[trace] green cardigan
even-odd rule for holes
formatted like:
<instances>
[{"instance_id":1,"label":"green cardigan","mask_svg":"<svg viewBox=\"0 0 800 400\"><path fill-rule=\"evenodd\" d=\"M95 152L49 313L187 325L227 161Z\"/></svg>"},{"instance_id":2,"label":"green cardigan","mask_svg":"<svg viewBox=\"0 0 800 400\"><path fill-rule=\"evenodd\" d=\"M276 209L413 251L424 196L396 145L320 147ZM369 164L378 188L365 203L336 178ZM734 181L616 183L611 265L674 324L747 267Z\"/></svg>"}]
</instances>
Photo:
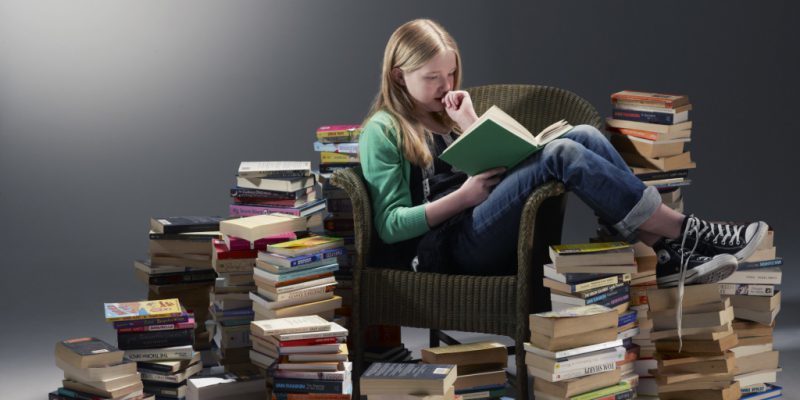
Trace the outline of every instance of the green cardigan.
<instances>
[{"instance_id":1,"label":"green cardigan","mask_svg":"<svg viewBox=\"0 0 800 400\"><path fill-rule=\"evenodd\" d=\"M398 143L400 139L392 116L387 111L379 111L372 116L363 127L359 141L360 161L363 175L370 193L374 217L374 225L378 234L383 241L390 244L410 239L425 234L429 229L425 214L425 204L413 206L410 187L411 164L403 155Z\"/></svg>"}]
</instances>

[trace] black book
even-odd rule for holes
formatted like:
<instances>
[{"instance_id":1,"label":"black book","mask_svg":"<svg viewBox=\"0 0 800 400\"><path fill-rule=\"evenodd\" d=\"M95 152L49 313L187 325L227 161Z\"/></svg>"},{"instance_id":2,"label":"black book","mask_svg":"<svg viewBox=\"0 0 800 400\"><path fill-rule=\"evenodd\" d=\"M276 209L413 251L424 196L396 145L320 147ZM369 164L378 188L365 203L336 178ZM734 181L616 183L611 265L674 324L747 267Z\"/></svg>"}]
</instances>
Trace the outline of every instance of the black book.
<instances>
[{"instance_id":1,"label":"black book","mask_svg":"<svg viewBox=\"0 0 800 400\"><path fill-rule=\"evenodd\" d=\"M194 341L194 329L179 329L177 330L172 330L145 332L119 333L117 334L119 348L125 350L159 348L192 345Z\"/></svg>"},{"instance_id":2,"label":"black book","mask_svg":"<svg viewBox=\"0 0 800 400\"><path fill-rule=\"evenodd\" d=\"M271 199L282 199L297 200L313 191L313 187L301 189L293 192L286 192L255 189L235 187L230 189L230 196L233 197L252 198Z\"/></svg>"},{"instance_id":3,"label":"black book","mask_svg":"<svg viewBox=\"0 0 800 400\"><path fill-rule=\"evenodd\" d=\"M213 269L206 271L199 271L183 272L153 275L149 276L148 283L152 285L161 285L183 283L189 283L212 282L216 280L216 273Z\"/></svg>"},{"instance_id":4,"label":"black book","mask_svg":"<svg viewBox=\"0 0 800 400\"><path fill-rule=\"evenodd\" d=\"M56 345L55 356L61 360L77 368L92 368L118 364L122 362L124 356L124 352L113 346L99 339L92 337L83 337L59 341Z\"/></svg>"},{"instance_id":5,"label":"black book","mask_svg":"<svg viewBox=\"0 0 800 400\"><path fill-rule=\"evenodd\" d=\"M288 378L274 378L273 386L275 392L280 393L343 393L345 388L351 383L343 381L323 380L289 379Z\"/></svg>"},{"instance_id":6,"label":"black book","mask_svg":"<svg viewBox=\"0 0 800 400\"><path fill-rule=\"evenodd\" d=\"M640 174L635 175L643 181L656 180L678 178L687 178L689 174L689 169L684 169L680 170L652 172Z\"/></svg>"},{"instance_id":7,"label":"black book","mask_svg":"<svg viewBox=\"0 0 800 400\"><path fill-rule=\"evenodd\" d=\"M176 216L174 217L159 217L151 218L150 223L150 229L156 233L171 234L191 232L219 231L219 222L224 219L223 217L209 216Z\"/></svg>"}]
</instances>

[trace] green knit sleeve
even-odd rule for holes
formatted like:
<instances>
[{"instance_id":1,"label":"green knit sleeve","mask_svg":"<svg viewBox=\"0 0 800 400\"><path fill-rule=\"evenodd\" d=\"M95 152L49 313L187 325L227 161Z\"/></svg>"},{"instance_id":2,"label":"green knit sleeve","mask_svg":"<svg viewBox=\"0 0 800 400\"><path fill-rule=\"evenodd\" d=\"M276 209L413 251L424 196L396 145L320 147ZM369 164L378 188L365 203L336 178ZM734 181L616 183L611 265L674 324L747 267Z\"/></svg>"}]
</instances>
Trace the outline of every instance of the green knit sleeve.
<instances>
[{"instance_id":1,"label":"green knit sleeve","mask_svg":"<svg viewBox=\"0 0 800 400\"><path fill-rule=\"evenodd\" d=\"M374 218L374 225L381 239L387 243L395 243L422 235L429 230L426 218L424 205L413 206L410 191L410 164L403 156L397 144L397 133L387 114L381 112L373 116L364 126L359 141L360 163L371 196Z\"/></svg>"}]
</instances>

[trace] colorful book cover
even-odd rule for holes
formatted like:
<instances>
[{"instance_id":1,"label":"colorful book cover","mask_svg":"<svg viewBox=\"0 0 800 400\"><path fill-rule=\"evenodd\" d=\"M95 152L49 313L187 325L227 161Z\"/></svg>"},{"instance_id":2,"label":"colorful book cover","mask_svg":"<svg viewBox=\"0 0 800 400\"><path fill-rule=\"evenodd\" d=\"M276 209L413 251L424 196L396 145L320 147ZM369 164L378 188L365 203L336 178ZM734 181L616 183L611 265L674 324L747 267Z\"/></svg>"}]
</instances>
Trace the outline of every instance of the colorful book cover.
<instances>
[{"instance_id":1,"label":"colorful book cover","mask_svg":"<svg viewBox=\"0 0 800 400\"><path fill-rule=\"evenodd\" d=\"M117 321L169 317L180 316L182 313L180 302L177 298L159 300L135 302L113 303L104 303L105 315L106 320L110 322Z\"/></svg>"},{"instance_id":2,"label":"colorful book cover","mask_svg":"<svg viewBox=\"0 0 800 400\"><path fill-rule=\"evenodd\" d=\"M629 248L630 244L623 242L606 242L602 243L571 244L564 244L552 246L553 250L558 254L580 254L602 252L612 250Z\"/></svg>"},{"instance_id":3,"label":"colorful book cover","mask_svg":"<svg viewBox=\"0 0 800 400\"><path fill-rule=\"evenodd\" d=\"M303 250L320 249L325 249L333 247L340 247L344 245L343 238L323 236L310 236L305 238L269 245L266 249L271 252L279 252L282 250L288 250L291 252L298 252Z\"/></svg>"}]
</instances>

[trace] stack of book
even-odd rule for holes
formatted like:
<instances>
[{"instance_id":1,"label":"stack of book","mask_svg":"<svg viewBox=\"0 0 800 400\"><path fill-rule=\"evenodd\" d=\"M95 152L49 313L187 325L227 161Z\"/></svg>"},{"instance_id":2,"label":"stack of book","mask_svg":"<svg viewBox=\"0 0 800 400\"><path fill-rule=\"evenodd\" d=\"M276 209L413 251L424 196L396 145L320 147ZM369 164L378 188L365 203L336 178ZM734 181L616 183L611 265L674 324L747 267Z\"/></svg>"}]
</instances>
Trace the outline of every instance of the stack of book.
<instances>
[{"instance_id":1,"label":"stack of book","mask_svg":"<svg viewBox=\"0 0 800 400\"><path fill-rule=\"evenodd\" d=\"M734 379L739 382L743 396L752 396L756 398L770 398L779 397L780 387L774 385L779 371L779 352L773 348L773 331L777 315L780 311L781 295L780 287L782 275L780 267L783 263L782 257L777 259L773 242L774 235L771 230L754 255L739 264L737 271L731 276L720 282L720 291L724 298L730 301L734 313L733 329L739 339L738 345L730 350L734 353L737 372Z\"/></svg>"},{"instance_id":2,"label":"stack of book","mask_svg":"<svg viewBox=\"0 0 800 400\"><path fill-rule=\"evenodd\" d=\"M654 321L651 336L656 346L657 369L650 372L655 376L659 399L737 399L741 397L740 384L735 378L737 372L734 353L730 350L738 346L739 340L732 326L734 314L730 299L722 299L719 284L684 286L683 296L679 295L679 288L653 289L648 291L650 318ZM681 331L678 330L677 318L682 312ZM682 298L682 310L678 308Z\"/></svg>"},{"instance_id":3,"label":"stack of book","mask_svg":"<svg viewBox=\"0 0 800 400\"><path fill-rule=\"evenodd\" d=\"M205 322L208 318L209 295L215 281L216 274L212 266L213 249L212 240L220 238L219 223L223 218L214 216L179 216L175 217L156 217L150 219L149 248L149 259L135 261L134 266L137 276L149 285L148 300L178 298L183 306L196 317L194 349L204 351L210 349L212 334L206 328Z\"/></svg>"},{"instance_id":4,"label":"stack of book","mask_svg":"<svg viewBox=\"0 0 800 400\"><path fill-rule=\"evenodd\" d=\"M278 213L304 217L318 214L321 222L321 214L325 209L325 199L319 199L315 188L316 178L311 171L311 163L307 161L260 161L256 162L241 162L238 170L237 181L237 186L230 191L233 202L229 207L230 216L243 217L266 214Z\"/></svg>"},{"instance_id":5,"label":"stack of book","mask_svg":"<svg viewBox=\"0 0 800 400\"><path fill-rule=\"evenodd\" d=\"M502 344L494 342L479 342L477 343L463 344L422 349L421 354L422 362L429 364L451 364L457 366L457 378L454 383L455 393L469 399L483 399L498 398L507 394L507 379L505 371L508 355L506 347Z\"/></svg>"},{"instance_id":6,"label":"stack of book","mask_svg":"<svg viewBox=\"0 0 800 400\"><path fill-rule=\"evenodd\" d=\"M182 308L178 299L164 299L162 300L104 304L106 320L113 323L117 333L117 347L125 351L125 357L138 363L137 367L144 385L144 392L155 394L158 398L169 399L179 399L185 397L186 389L186 380L202 370L203 365L200 359L200 354L192 349L195 319Z\"/></svg>"},{"instance_id":7,"label":"stack of book","mask_svg":"<svg viewBox=\"0 0 800 400\"><path fill-rule=\"evenodd\" d=\"M417 399L422 400L451 400L456 399L454 384L457 378L457 365L445 364L378 363L374 363L365 370L360 379L360 390L362 395L366 395L369 400Z\"/></svg>"},{"instance_id":8,"label":"stack of book","mask_svg":"<svg viewBox=\"0 0 800 400\"><path fill-rule=\"evenodd\" d=\"M362 128L358 125L330 125L319 127L316 132L316 137L317 141L314 144L314 150L320 153L320 172L323 177L328 177L336 170L350 167L359 166L360 162L359 155L359 136Z\"/></svg>"},{"instance_id":9,"label":"stack of book","mask_svg":"<svg viewBox=\"0 0 800 400\"><path fill-rule=\"evenodd\" d=\"M611 95L613 106L612 117L606 119L607 126L611 133L611 141L634 172L646 185L658 187L665 204L679 211L683 210L681 187L691 183L688 177L689 170L696 167L685 147L691 140L692 123L689 119L688 114L692 107L687 96L629 91L625 90Z\"/></svg>"},{"instance_id":10,"label":"stack of book","mask_svg":"<svg viewBox=\"0 0 800 400\"><path fill-rule=\"evenodd\" d=\"M54 400L71 399L95 399L100 398L117 399L121 398L130 399L152 399L152 396L144 395L142 380L138 372L136 363L124 358L124 352L99 339L86 337L65 340L57 343L55 347L55 354L56 366L64 372L63 386L54 392L49 393L49 399Z\"/></svg>"},{"instance_id":11,"label":"stack of book","mask_svg":"<svg viewBox=\"0 0 800 400\"><path fill-rule=\"evenodd\" d=\"M534 377L534 394L537 399L559 399L574 398L589 399L604 398L612 395L616 398L630 398L635 392L632 385L636 380L635 375L622 380L622 370L621 365L625 364L628 352L618 334L619 317L617 312L613 309L595 304L558 311L530 315L531 343L525 343L527 372Z\"/></svg>"},{"instance_id":12,"label":"stack of book","mask_svg":"<svg viewBox=\"0 0 800 400\"><path fill-rule=\"evenodd\" d=\"M551 246L550 251L551 264L543 265L543 285L550 289L552 309L557 311L578 306L596 304L616 308L621 313L627 311L630 298L630 282L632 274L638 273L634 255L634 250L629 244L622 242L608 242L604 243L596 243L561 245Z\"/></svg>"},{"instance_id":13,"label":"stack of book","mask_svg":"<svg viewBox=\"0 0 800 400\"><path fill-rule=\"evenodd\" d=\"M640 242L633 244L638 272L631 277L631 293L630 306L631 310L636 312L638 332L632 338L632 343L638 355L633 362L633 372L639 376L639 381L636 386L638 397L657 393L654 378L648 371L656 367L654 358L655 346L650 337L653 325L652 321L649 317L649 313L647 293L648 289L656 288L656 274L657 258L653 249Z\"/></svg>"},{"instance_id":14,"label":"stack of book","mask_svg":"<svg viewBox=\"0 0 800 400\"><path fill-rule=\"evenodd\" d=\"M266 251L259 251L254 274L257 289L249 295L252 301L256 320L265 320L315 314L333 321L335 309L341 307L341 297L335 295L334 290L337 284L334 273L338 268L337 257L344 253L343 240L339 238L312 235L301 239L268 245Z\"/></svg>"},{"instance_id":15,"label":"stack of book","mask_svg":"<svg viewBox=\"0 0 800 400\"><path fill-rule=\"evenodd\" d=\"M345 342L348 331L339 325L315 315L253 321L250 326L252 343L251 360L257 364L268 370L268 381L272 389L273 398L281 399L296 398L307 398L312 395L327 394L326 399L349 399L352 392L352 365L348 360L348 350Z\"/></svg>"}]
</instances>

